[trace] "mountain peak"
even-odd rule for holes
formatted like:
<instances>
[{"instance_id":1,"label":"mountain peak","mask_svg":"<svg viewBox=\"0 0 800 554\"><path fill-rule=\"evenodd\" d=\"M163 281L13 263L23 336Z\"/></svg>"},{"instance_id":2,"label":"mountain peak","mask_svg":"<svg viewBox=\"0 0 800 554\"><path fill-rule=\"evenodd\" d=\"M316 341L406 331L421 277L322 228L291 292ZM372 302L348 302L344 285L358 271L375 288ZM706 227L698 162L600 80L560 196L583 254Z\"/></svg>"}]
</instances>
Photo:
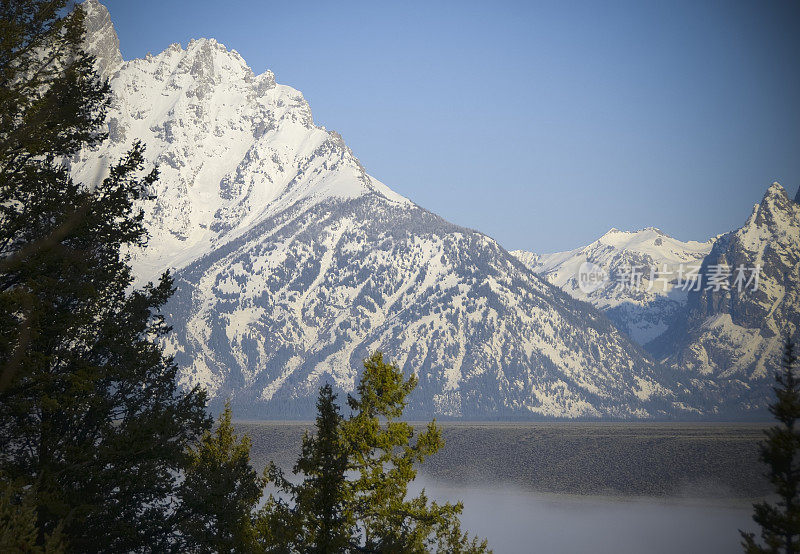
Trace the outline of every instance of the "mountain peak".
<instances>
[{"instance_id":1,"label":"mountain peak","mask_svg":"<svg viewBox=\"0 0 800 554\"><path fill-rule=\"evenodd\" d=\"M614 228L611 229L591 244L602 244L623 247L627 249L636 248L652 243L660 247L662 240L675 240L657 227L647 227L641 229L630 231L625 231Z\"/></svg>"},{"instance_id":2,"label":"mountain peak","mask_svg":"<svg viewBox=\"0 0 800 554\"><path fill-rule=\"evenodd\" d=\"M786 191L778 182L773 182L768 188L759 204L755 204L750 217L745 227L755 226L758 227L766 226L772 228L778 228L792 226L793 212L792 208L793 204Z\"/></svg>"},{"instance_id":3,"label":"mountain peak","mask_svg":"<svg viewBox=\"0 0 800 554\"><path fill-rule=\"evenodd\" d=\"M637 342L643 345L659 335L671 324L686 300L679 290L673 291L673 281L663 278L674 273L681 264L696 264L709 253L713 242L681 241L666 234L657 227L647 227L639 230L625 231L613 228L588 245L570 251L538 255L521 251L512 252L523 264L546 280L579 300L585 300L604 312L618 328L622 329ZM580 274L585 271L587 262L604 270L608 280L598 288L586 290L580 286ZM651 269L658 272L658 282L649 276L643 289L627 286L621 277L636 266L647 274Z\"/></svg>"},{"instance_id":4,"label":"mountain peak","mask_svg":"<svg viewBox=\"0 0 800 554\"><path fill-rule=\"evenodd\" d=\"M601 239L605 237L611 237L617 235L634 236L646 234L652 234L665 236L669 236L659 228L652 226L651 226L629 231L616 228L612 228L610 229L600 237Z\"/></svg>"},{"instance_id":5,"label":"mountain peak","mask_svg":"<svg viewBox=\"0 0 800 554\"><path fill-rule=\"evenodd\" d=\"M764 196L764 200L780 197L781 199L785 198L788 199L788 194L784 187L778 182L774 181L768 188Z\"/></svg>"},{"instance_id":6,"label":"mountain peak","mask_svg":"<svg viewBox=\"0 0 800 554\"><path fill-rule=\"evenodd\" d=\"M798 333L800 295L797 276L800 265L800 207L793 203L782 186L776 182L770 185L744 225L716 242L713 249L702 263L708 272L715 267L728 266L732 272L728 286L689 290L686 314L652 346L651 352L666 357L666 365L686 371L703 372L727 389L719 390L731 404L737 403L750 409L763 406L769 393L768 378L778 366L781 353L781 339L787 332L796 337Z\"/></svg>"},{"instance_id":7,"label":"mountain peak","mask_svg":"<svg viewBox=\"0 0 800 554\"><path fill-rule=\"evenodd\" d=\"M87 51L104 59L112 90L113 104L108 116L109 139L104 147L105 156L122 157L134 136L146 143L146 161L160 169L160 178L151 191L157 199L149 205L147 224L152 246L134 258L135 274L145 281L156 277L164 268L182 268L223 243L233 240L259 223L287 209L306 210L318 204L376 194L390 201L405 205L409 202L369 175L339 135L314 124L311 109L301 92L276 82L270 70L256 76L241 55L212 38L193 39L184 47L176 42L155 55L122 62L115 33L106 8L96 0L87 0ZM87 151L72 164L75 176L86 181L98 179L95 155Z\"/></svg>"},{"instance_id":8,"label":"mountain peak","mask_svg":"<svg viewBox=\"0 0 800 554\"><path fill-rule=\"evenodd\" d=\"M195 38L190 40L186 49L187 53L203 53L207 55L218 55L229 56L238 60L240 60L244 63L243 59L236 50L230 49L220 42L213 38Z\"/></svg>"},{"instance_id":9,"label":"mountain peak","mask_svg":"<svg viewBox=\"0 0 800 554\"><path fill-rule=\"evenodd\" d=\"M751 213L744 225L731 233L739 245L751 252L762 252L765 247L774 247L779 243L790 250L796 248L798 233L800 226L800 208L790 198L784 187L777 182L773 182L767 189L761 201L753 205Z\"/></svg>"},{"instance_id":10,"label":"mountain peak","mask_svg":"<svg viewBox=\"0 0 800 554\"><path fill-rule=\"evenodd\" d=\"M97 69L101 76L106 77L110 76L121 67L124 61L119 48L119 40L107 8L97 0L86 0L80 5L85 14L84 24L85 28L84 47L85 52L96 57L97 61Z\"/></svg>"}]
</instances>

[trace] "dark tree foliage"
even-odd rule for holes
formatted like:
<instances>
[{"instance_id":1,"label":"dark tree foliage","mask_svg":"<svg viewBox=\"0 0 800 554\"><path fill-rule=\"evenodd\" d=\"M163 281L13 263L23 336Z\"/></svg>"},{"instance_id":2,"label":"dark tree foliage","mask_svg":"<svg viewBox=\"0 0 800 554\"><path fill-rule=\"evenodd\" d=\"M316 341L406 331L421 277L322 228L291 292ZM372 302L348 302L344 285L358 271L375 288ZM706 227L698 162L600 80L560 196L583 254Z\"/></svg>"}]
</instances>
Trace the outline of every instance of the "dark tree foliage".
<instances>
[{"instance_id":1,"label":"dark tree foliage","mask_svg":"<svg viewBox=\"0 0 800 554\"><path fill-rule=\"evenodd\" d=\"M272 497L266 507L258 531L264 543L272 546L268 551L281 551L285 549L317 554L332 552L345 552L355 539L353 533L355 522L352 506L352 491L347 481L348 458L347 451L339 436L343 420L330 385L321 387L317 404L316 435L306 433L303 438L301 454L293 470L295 474L304 476L304 480L298 484L290 483L273 463L268 469L269 478L285 496L293 500L293 504Z\"/></svg>"},{"instance_id":2,"label":"dark tree foliage","mask_svg":"<svg viewBox=\"0 0 800 554\"><path fill-rule=\"evenodd\" d=\"M754 521L760 526L762 544L757 543L754 533L742 533L744 550L748 553L800 553L800 430L795 426L800 414L800 384L794 372L797 361L794 344L788 334L784 343L780 370L775 377L778 386L774 388L777 400L769 407L778 424L766 431L766 439L761 446L761 460L768 465L768 477L778 498L776 503L761 502L754 505Z\"/></svg>"},{"instance_id":3,"label":"dark tree foliage","mask_svg":"<svg viewBox=\"0 0 800 554\"><path fill-rule=\"evenodd\" d=\"M400 420L407 403L407 398L417 383L415 376L404 378L402 371L393 364L384 362L382 354L378 351L364 362L365 368L355 394L347 399L352 412L348 418L342 418L335 404L335 398L329 386L321 388L318 404L317 435L304 437L302 454L293 472L303 478L299 485L290 484L273 465L269 477L290 499L271 497L264 510L258 527L261 546L268 552L372 552L423 553L427 552L472 553L488 551L485 541L480 542L461 531L459 516L462 510L462 504L439 504L429 501L424 491L417 497L408 498L408 486L416 477L416 465L443 446L440 431L433 422L413 440L415 432L411 425Z\"/></svg>"},{"instance_id":4,"label":"dark tree foliage","mask_svg":"<svg viewBox=\"0 0 800 554\"><path fill-rule=\"evenodd\" d=\"M230 403L226 403L225 410L219 417L215 431L206 433L197 446L189 451L189 461L185 471L185 480L181 487L180 494L182 502L179 527L184 538L185 550L190 552L217 553L251 552L253 531L251 517L261 497L265 482L250 465L250 439L246 436L239 440L233 429Z\"/></svg>"},{"instance_id":5,"label":"dark tree foliage","mask_svg":"<svg viewBox=\"0 0 800 554\"><path fill-rule=\"evenodd\" d=\"M60 528L44 537L43 544L40 544L35 501L35 491L20 484L0 479L0 552L7 553L50 554L62 554L65 550L61 538Z\"/></svg>"},{"instance_id":6,"label":"dark tree foliage","mask_svg":"<svg viewBox=\"0 0 800 554\"><path fill-rule=\"evenodd\" d=\"M76 183L71 179L66 161L81 149L95 146L102 140L109 88L95 73L92 58L81 52L84 13L65 0L20 0L0 2L0 473L5 481L22 482L33 498L39 546L59 528L70 552L168 550L175 545L173 514L179 476L188 444L211 425L205 410L205 394L198 391L183 393L176 387L176 365L164 355L156 340L169 330L162 317L154 315L172 293L171 279L165 274L157 285L134 290L125 249L145 245L146 235L137 201L146 199L148 186L158 177L155 171L144 174L143 148L138 142L101 183Z\"/></svg>"}]
</instances>

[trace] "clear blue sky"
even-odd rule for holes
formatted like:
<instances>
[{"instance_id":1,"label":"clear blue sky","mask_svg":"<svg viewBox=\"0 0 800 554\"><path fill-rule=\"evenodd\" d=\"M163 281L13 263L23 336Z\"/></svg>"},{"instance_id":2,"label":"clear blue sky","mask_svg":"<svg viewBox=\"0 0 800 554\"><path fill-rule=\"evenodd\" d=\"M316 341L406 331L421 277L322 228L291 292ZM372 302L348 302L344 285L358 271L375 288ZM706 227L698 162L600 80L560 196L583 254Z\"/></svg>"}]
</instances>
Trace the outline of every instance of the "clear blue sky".
<instances>
[{"instance_id":1,"label":"clear blue sky","mask_svg":"<svg viewBox=\"0 0 800 554\"><path fill-rule=\"evenodd\" d=\"M499 240L507 248L545 252L578 247L613 227L630 230L653 225L680 239L701 239L738 227L772 181L779 180L793 196L800 182L800 2L793 0L704 1L402 2L275 2L255 0L106 0L120 38L125 59L159 52L175 41L185 45L190 38L211 37L240 52L257 74L271 68L278 82L301 90L310 103L317 123L340 132L370 173L420 205L456 223L481 230Z\"/></svg>"}]
</instances>

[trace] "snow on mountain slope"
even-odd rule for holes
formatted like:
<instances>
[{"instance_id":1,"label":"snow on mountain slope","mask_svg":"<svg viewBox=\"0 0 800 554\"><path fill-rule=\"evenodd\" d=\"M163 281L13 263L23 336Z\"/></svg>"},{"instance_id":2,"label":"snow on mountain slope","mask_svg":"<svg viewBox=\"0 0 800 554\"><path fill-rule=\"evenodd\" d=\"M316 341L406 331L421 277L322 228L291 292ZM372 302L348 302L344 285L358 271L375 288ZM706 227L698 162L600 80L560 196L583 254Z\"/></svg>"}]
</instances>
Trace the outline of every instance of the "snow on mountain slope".
<instances>
[{"instance_id":1,"label":"snow on mountain slope","mask_svg":"<svg viewBox=\"0 0 800 554\"><path fill-rule=\"evenodd\" d=\"M548 281L577 299L589 302L602 311L621 329L640 344L645 344L665 331L686 301L686 293L677 286L680 266L698 265L711 249L712 242L680 241L655 228L648 228L633 232L612 229L591 244L570 251L539 255L524 251L511 252L523 263ZM608 278L603 285L595 290L584 291L579 285L578 277L582 266L588 263L601 267ZM629 276L633 267L641 276L641 284L632 287Z\"/></svg>"},{"instance_id":2,"label":"snow on mountain slope","mask_svg":"<svg viewBox=\"0 0 800 554\"><path fill-rule=\"evenodd\" d=\"M541 280L487 236L451 224L408 201L369 175L337 134L314 125L309 106L298 91L276 83L271 72L255 76L239 55L213 40L193 40L185 50L176 43L156 56L106 65L115 98L108 120L110 139L96 151L82 153L72 161L73 175L91 183L138 138L146 144L148 160L161 169L153 203L146 205L147 224L152 236L149 248L135 254L135 270L141 279L150 279L168 267L175 269L177 292L167 309L174 331L166 344L181 368L181 382L206 386L216 402L231 397L239 413L255 417L311 417L318 385L331 380L341 392L352 390L364 356L379 348L421 379L410 406L411 414L463 417L651 417L697 410L670 372L654 363L595 310ZM90 0L88 7L103 34L108 35L103 6ZM94 39L90 28L88 48L116 48L113 38ZM101 60L116 60L118 52L97 52Z\"/></svg>"},{"instance_id":3,"label":"snow on mountain slope","mask_svg":"<svg viewBox=\"0 0 800 554\"><path fill-rule=\"evenodd\" d=\"M423 209L390 204L377 197L363 197L352 201L323 203L302 215L293 209L263 223L239 239L179 272L179 290L174 303L174 320L189 322L178 327L174 348L178 362L193 369L185 374L189 383L210 383L217 395L232 396L262 414L302 414L310 411L315 390L321 380L332 380L342 390L352 390L362 357L376 348L390 353L406 371L414 371L421 378L412 413L476 417L517 416L521 415L646 417L658 413L665 396L671 399L666 378L600 315L547 285L519 265L490 238L449 224Z\"/></svg>"},{"instance_id":4,"label":"snow on mountain slope","mask_svg":"<svg viewBox=\"0 0 800 554\"><path fill-rule=\"evenodd\" d=\"M730 268L732 273L721 288L704 286L699 290L690 292L685 311L669 330L651 345L653 351L675 369L694 376L696 387L707 392L713 404L730 403L744 409L763 408L771 397L772 375L779 366L782 339L788 334L797 342L800 338L800 205L792 201L783 187L773 182L742 228L720 238L703 262L701 274L711 274L714 266ZM760 268L757 282L736 283L739 268ZM746 272L746 280L750 280L753 272Z\"/></svg>"},{"instance_id":5,"label":"snow on mountain slope","mask_svg":"<svg viewBox=\"0 0 800 554\"><path fill-rule=\"evenodd\" d=\"M99 153L85 152L72 162L76 178L88 181L103 176L100 170L121 156L136 138L146 144L148 160L159 167L161 178L153 192L156 205L148 206L150 247L135 258L134 266L141 279L152 279L166 267L180 268L253 226L259 220L297 203L315 203L330 197L354 198L364 194L378 194L393 202L409 202L366 174L363 168L337 134L313 125L311 110L301 93L290 87L276 84L271 71L256 76L239 55L212 39L192 40L185 50L175 43L159 55L122 63L117 40L106 9L94 0L82 4L87 7L87 49L98 55L100 66L111 79L114 102L109 121L110 139Z\"/></svg>"}]
</instances>

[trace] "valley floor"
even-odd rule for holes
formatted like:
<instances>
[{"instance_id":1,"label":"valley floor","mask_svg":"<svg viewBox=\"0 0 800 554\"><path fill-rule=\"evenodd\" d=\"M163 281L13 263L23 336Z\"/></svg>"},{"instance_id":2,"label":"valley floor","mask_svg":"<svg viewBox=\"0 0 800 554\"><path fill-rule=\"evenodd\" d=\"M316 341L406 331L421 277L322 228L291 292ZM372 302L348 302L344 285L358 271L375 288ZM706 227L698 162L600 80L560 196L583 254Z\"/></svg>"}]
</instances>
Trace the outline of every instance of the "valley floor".
<instances>
[{"instance_id":1,"label":"valley floor","mask_svg":"<svg viewBox=\"0 0 800 554\"><path fill-rule=\"evenodd\" d=\"M763 476L764 468L758 460L758 445L766 424L718 423L506 423L459 423L441 423L446 446L421 466L420 479L451 487L504 487L537 493L618 497L640 497L729 500L744 504L769 493L769 487ZM314 426L309 422L238 422L238 430L250 434L254 462L260 469L271 459L289 471L298 455L302 433Z\"/></svg>"}]
</instances>

